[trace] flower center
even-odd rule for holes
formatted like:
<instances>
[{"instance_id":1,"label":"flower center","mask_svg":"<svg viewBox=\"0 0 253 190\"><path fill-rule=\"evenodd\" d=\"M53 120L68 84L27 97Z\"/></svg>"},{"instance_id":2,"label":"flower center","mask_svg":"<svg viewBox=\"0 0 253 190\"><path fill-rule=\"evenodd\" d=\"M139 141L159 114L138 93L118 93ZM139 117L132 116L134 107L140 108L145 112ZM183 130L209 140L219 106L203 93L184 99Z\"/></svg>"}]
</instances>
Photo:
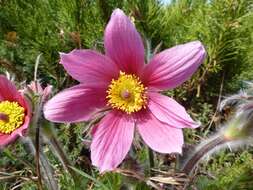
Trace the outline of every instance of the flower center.
<instances>
[{"instance_id":1,"label":"flower center","mask_svg":"<svg viewBox=\"0 0 253 190\"><path fill-rule=\"evenodd\" d=\"M113 79L110 84L108 88L107 93L108 105L109 105L113 108L115 108L123 111L129 114L133 112L136 112L146 107L147 99L146 93L146 89L137 76L129 74L125 74L125 73L120 71L120 75L118 79L116 80Z\"/></svg>"},{"instance_id":2,"label":"flower center","mask_svg":"<svg viewBox=\"0 0 253 190\"><path fill-rule=\"evenodd\" d=\"M12 132L23 124L25 115L25 109L16 102L15 102L4 101L0 102L0 133L6 134L10 134Z\"/></svg>"}]
</instances>

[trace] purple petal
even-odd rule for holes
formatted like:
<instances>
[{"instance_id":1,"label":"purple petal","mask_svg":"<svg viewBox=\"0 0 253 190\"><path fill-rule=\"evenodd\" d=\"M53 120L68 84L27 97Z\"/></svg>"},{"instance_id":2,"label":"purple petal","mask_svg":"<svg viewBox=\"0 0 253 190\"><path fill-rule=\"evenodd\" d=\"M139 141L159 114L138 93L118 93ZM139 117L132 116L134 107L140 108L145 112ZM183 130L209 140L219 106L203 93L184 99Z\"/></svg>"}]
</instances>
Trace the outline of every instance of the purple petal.
<instances>
[{"instance_id":1,"label":"purple petal","mask_svg":"<svg viewBox=\"0 0 253 190\"><path fill-rule=\"evenodd\" d=\"M111 18L106 28L104 36L105 51L107 56L108 56L119 66L120 70L129 73L137 74L138 75L144 66L144 48L140 34L137 31L135 27L130 20L124 13L121 9L117 9L112 12Z\"/></svg>"},{"instance_id":2,"label":"purple petal","mask_svg":"<svg viewBox=\"0 0 253 190\"><path fill-rule=\"evenodd\" d=\"M156 118L162 122L163 122L172 127L179 128L196 128L200 126L199 123L194 122L187 112L186 112L185 108L178 103L174 100L173 99L163 95L161 95L157 93L149 93L149 102L148 106L150 110Z\"/></svg>"},{"instance_id":3,"label":"purple petal","mask_svg":"<svg viewBox=\"0 0 253 190\"><path fill-rule=\"evenodd\" d=\"M116 64L109 58L95 51L89 50L74 50L67 54L63 53L60 54L61 59L60 62L64 67L67 72L75 79L83 83L87 83L92 84L95 86L105 86L107 87L110 82L111 82L112 78L117 78L119 73L119 70Z\"/></svg>"},{"instance_id":4,"label":"purple petal","mask_svg":"<svg viewBox=\"0 0 253 190\"><path fill-rule=\"evenodd\" d=\"M72 122L77 122L89 120L98 110L106 106L105 98L106 96L106 90L90 88L83 84L81 84L65 90L59 93L46 103L44 107L44 112L45 118L51 121L63 123Z\"/></svg>"},{"instance_id":5,"label":"purple petal","mask_svg":"<svg viewBox=\"0 0 253 190\"><path fill-rule=\"evenodd\" d=\"M182 129L175 128L171 127L165 123L161 122L153 116L153 114L148 110L142 111L144 112L139 113L139 117L136 124L139 132L141 136L147 145L154 150L161 153L181 153L183 144L184 143Z\"/></svg>"},{"instance_id":6,"label":"purple petal","mask_svg":"<svg viewBox=\"0 0 253 190\"><path fill-rule=\"evenodd\" d=\"M205 50L202 44L198 41L194 41L186 44L176 46L161 52L153 57L149 64L145 67L144 74L142 77L142 79L147 86L161 90L171 89L176 87L180 85L192 76L192 75L197 69L203 61L206 55Z\"/></svg>"},{"instance_id":7,"label":"purple petal","mask_svg":"<svg viewBox=\"0 0 253 190\"><path fill-rule=\"evenodd\" d=\"M123 160L127 154L131 146L133 140L134 134L134 122L125 115L125 117L121 112L113 111L104 117L97 127L93 132L93 137L91 147L91 154L92 164L98 167L101 172L113 170L117 168L117 167Z\"/></svg>"}]
</instances>

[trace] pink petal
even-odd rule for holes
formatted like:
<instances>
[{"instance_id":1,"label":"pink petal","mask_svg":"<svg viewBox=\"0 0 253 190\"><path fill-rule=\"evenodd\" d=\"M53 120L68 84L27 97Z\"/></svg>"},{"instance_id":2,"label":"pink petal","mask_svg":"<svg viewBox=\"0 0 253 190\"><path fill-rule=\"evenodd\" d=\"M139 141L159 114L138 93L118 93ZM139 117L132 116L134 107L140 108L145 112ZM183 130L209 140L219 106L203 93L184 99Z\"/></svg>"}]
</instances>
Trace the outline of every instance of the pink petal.
<instances>
[{"instance_id":1,"label":"pink petal","mask_svg":"<svg viewBox=\"0 0 253 190\"><path fill-rule=\"evenodd\" d=\"M11 135L14 139L15 136L24 136L26 133L29 126L29 124L31 120L31 115L27 115L25 118L25 120L22 126L18 128L14 131L11 133Z\"/></svg>"},{"instance_id":2,"label":"pink petal","mask_svg":"<svg viewBox=\"0 0 253 190\"><path fill-rule=\"evenodd\" d=\"M33 92L41 94L43 93L43 89L40 83L41 82L38 82L32 81L28 86Z\"/></svg>"},{"instance_id":3,"label":"pink petal","mask_svg":"<svg viewBox=\"0 0 253 190\"><path fill-rule=\"evenodd\" d=\"M25 102L26 114L23 125L20 127L16 129L16 130L9 134L4 134L0 133L0 149L3 148L8 145L12 143L19 137L24 136L27 131L28 128L31 120L31 109L29 105L28 106L26 100Z\"/></svg>"},{"instance_id":4,"label":"pink petal","mask_svg":"<svg viewBox=\"0 0 253 190\"><path fill-rule=\"evenodd\" d=\"M101 172L113 170L117 168L117 167L123 160L127 154L131 146L133 140L134 134L134 123L128 116L116 111L112 111L102 119L98 126L94 132L91 147L91 157L93 165L97 166Z\"/></svg>"},{"instance_id":5,"label":"pink petal","mask_svg":"<svg viewBox=\"0 0 253 190\"><path fill-rule=\"evenodd\" d=\"M45 118L51 121L63 123L72 122L77 122L89 120L95 113L99 109L103 108L106 104L105 100L106 94L106 90L96 89L92 88L88 88L85 84L80 84L65 90L59 93L46 103L44 107L44 114Z\"/></svg>"},{"instance_id":6,"label":"pink petal","mask_svg":"<svg viewBox=\"0 0 253 190\"><path fill-rule=\"evenodd\" d=\"M205 50L202 44L198 41L194 41L186 44L176 46L166 50L154 56L148 65L146 65L142 79L147 86L161 90L171 89L176 87L180 85L192 76L192 75L197 69L203 61L205 57Z\"/></svg>"},{"instance_id":7,"label":"pink petal","mask_svg":"<svg viewBox=\"0 0 253 190\"><path fill-rule=\"evenodd\" d=\"M29 101L25 99L24 95L19 92L16 88L15 85L4 76L2 75L0 75L0 101L4 101L5 100L18 102L22 107L24 107L27 113L25 114L28 115L30 118L31 116L31 107L28 102Z\"/></svg>"},{"instance_id":8,"label":"pink petal","mask_svg":"<svg viewBox=\"0 0 253 190\"><path fill-rule=\"evenodd\" d=\"M6 100L20 102L20 101L22 102L23 101L20 93L16 88L14 84L12 84L12 82L7 79L4 75L0 75L0 101L2 101Z\"/></svg>"},{"instance_id":9,"label":"pink petal","mask_svg":"<svg viewBox=\"0 0 253 190\"><path fill-rule=\"evenodd\" d=\"M125 15L123 11L119 9L117 9L112 12L111 18L106 28L104 36L104 42L106 55L110 57L119 67L121 71L128 73L132 73L139 74L142 69L144 65L144 48L141 37L132 23L129 18Z\"/></svg>"},{"instance_id":10,"label":"pink petal","mask_svg":"<svg viewBox=\"0 0 253 190\"><path fill-rule=\"evenodd\" d=\"M163 95L161 95L157 93L149 93L149 102L148 106L150 110L155 117L162 122L163 122L172 127L179 128L196 128L200 126L199 123L194 122L187 112L186 112L185 108L178 103L174 100L173 99Z\"/></svg>"},{"instance_id":11,"label":"pink petal","mask_svg":"<svg viewBox=\"0 0 253 190\"><path fill-rule=\"evenodd\" d=\"M42 95L43 99L43 102L47 101L52 92L53 86L51 85L47 85L47 87L45 87L44 91L43 89L43 97Z\"/></svg>"},{"instance_id":12,"label":"pink petal","mask_svg":"<svg viewBox=\"0 0 253 190\"><path fill-rule=\"evenodd\" d=\"M24 136L26 132L28 127L29 127L29 125L31 118L30 107L27 112L28 112L26 116L25 115L25 119L23 125L11 133L10 134L6 134L0 133L0 149L3 148L8 145L14 142L18 137L23 136Z\"/></svg>"},{"instance_id":13,"label":"pink petal","mask_svg":"<svg viewBox=\"0 0 253 190\"><path fill-rule=\"evenodd\" d=\"M0 149L4 148L6 146L16 140L18 136L16 135L14 136L13 134L13 136L9 134L4 134L0 133Z\"/></svg>"},{"instance_id":14,"label":"pink petal","mask_svg":"<svg viewBox=\"0 0 253 190\"><path fill-rule=\"evenodd\" d=\"M81 82L83 82L91 84L91 83L95 86L107 86L111 82L112 78L117 78L119 73L119 70L115 63L109 58L95 51L89 50L74 50L67 54L63 53L60 54L61 59L60 62L64 67L67 72L75 79Z\"/></svg>"},{"instance_id":15,"label":"pink petal","mask_svg":"<svg viewBox=\"0 0 253 190\"><path fill-rule=\"evenodd\" d=\"M171 127L165 123L161 122L153 116L153 114L148 110L146 110L139 113L139 117L136 124L139 132L141 136L147 145L154 150L161 153L181 153L183 144L184 143L182 129L175 128Z\"/></svg>"},{"instance_id":16,"label":"pink petal","mask_svg":"<svg viewBox=\"0 0 253 190\"><path fill-rule=\"evenodd\" d=\"M25 108L26 114L23 125L14 131L10 134L4 134L0 133L0 148L2 148L5 146L6 146L16 140L19 136L23 136L23 135L28 127L31 119L31 113L32 109L29 104L28 100L26 100L24 96L18 91L17 90L14 84L11 83L5 76L1 75L0 76L0 101L4 101L5 100L18 102L21 106Z\"/></svg>"}]
</instances>

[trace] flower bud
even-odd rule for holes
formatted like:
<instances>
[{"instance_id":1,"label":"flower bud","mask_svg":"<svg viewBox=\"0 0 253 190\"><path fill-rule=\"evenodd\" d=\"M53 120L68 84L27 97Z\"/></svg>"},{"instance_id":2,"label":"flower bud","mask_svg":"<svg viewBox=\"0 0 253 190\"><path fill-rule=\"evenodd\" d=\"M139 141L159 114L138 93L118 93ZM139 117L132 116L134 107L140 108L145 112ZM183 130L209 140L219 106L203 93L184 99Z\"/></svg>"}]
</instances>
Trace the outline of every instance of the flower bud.
<instances>
[{"instance_id":1,"label":"flower bud","mask_svg":"<svg viewBox=\"0 0 253 190\"><path fill-rule=\"evenodd\" d=\"M42 101L45 102L47 101L52 92L52 86L50 85L46 85L48 86L43 89L40 83L41 82L37 82L33 81L26 87L25 91L29 92L33 92L31 93L36 94L42 96Z\"/></svg>"}]
</instances>

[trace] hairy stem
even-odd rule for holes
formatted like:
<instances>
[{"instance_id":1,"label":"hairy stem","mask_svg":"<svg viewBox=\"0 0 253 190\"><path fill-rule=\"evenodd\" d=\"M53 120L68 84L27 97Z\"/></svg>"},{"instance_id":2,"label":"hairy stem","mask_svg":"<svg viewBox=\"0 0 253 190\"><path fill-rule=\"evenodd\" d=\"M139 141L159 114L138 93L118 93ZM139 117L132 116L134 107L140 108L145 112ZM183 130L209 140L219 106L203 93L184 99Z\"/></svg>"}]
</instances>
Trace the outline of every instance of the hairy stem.
<instances>
[{"instance_id":1,"label":"hairy stem","mask_svg":"<svg viewBox=\"0 0 253 190\"><path fill-rule=\"evenodd\" d=\"M42 149L39 149L40 153L39 154L40 163L40 167L43 178L46 183L49 190L57 190L59 189L57 184L54 178L53 172L51 167L44 154L41 150ZM33 140L29 137L23 137L22 139L24 143L24 144L28 145L29 148L31 153L35 155L36 153L35 145Z\"/></svg>"},{"instance_id":2,"label":"hairy stem","mask_svg":"<svg viewBox=\"0 0 253 190\"><path fill-rule=\"evenodd\" d=\"M149 163L150 174L152 174L152 168L154 168L154 154L152 150L152 148L151 150L148 146Z\"/></svg>"},{"instance_id":3,"label":"hairy stem","mask_svg":"<svg viewBox=\"0 0 253 190\"><path fill-rule=\"evenodd\" d=\"M62 163L65 170L67 170L72 176L74 175L72 169L70 168L72 165L72 164L65 153L57 139L56 139L54 135L53 134L49 140L52 146L52 147L55 151L56 152L59 159Z\"/></svg>"},{"instance_id":4,"label":"hairy stem","mask_svg":"<svg viewBox=\"0 0 253 190\"><path fill-rule=\"evenodd\" d=\"M201 147L188 159L184 165L181 170L185 173L189 175L194 169L197 165L200 160L210 151L216 147L221 145L227 142L227 140L222 136L217 136L212 140L206 144L205 144Z\"/></svg>"},{"instance_id":5,"label":"hairy stem","mask_svg":"<svg viewBox=\"0 0 253 190\"><path fill-rule=\"evenodd\" d=\"M43 128L45 130L41 131L43 132L43 136L47 139L50 144L52 148L52 153L59 159L62 164L64 168L72 177L76 185L80 184L79 178L73 170L72 168L74 167L73 164L68 157L62 147L59 141L57 140L55 131L54 130L51 126L49 123L49 125L45 124Z\"/></svg>"},{"instance_id":6,"label":"hairy stem","mask_svg":"<svg viewBox=\"0 0 253 190\"><path fill-rule=\"evenodd\" d=\"M36 151L35 155L36 161L36 171L38 178L38 186L39 190L42 190L42 181L40 167L40 144L39 140L40 132L40 128L38 127L36 127L35 145L35 149Z\"/></svg>"},{"instance_id":7,"label":"hairy stem","mask_svg":"<svg viewBox=\"0 0 253 190\"><path fill-rule=\"evenodd\" d=\"M37 185L39 190L42 190L42 180L40 168L40 123L39 123L41 111L42 104L41 102L41 98L39 97L34 106L34 110L33 115L32 125L34 132L31 133L34 138L32 138L33 143L35 150L35 156L36 168L36 172L38 177L38 181Z\"/></svg>"}]
</instances>

